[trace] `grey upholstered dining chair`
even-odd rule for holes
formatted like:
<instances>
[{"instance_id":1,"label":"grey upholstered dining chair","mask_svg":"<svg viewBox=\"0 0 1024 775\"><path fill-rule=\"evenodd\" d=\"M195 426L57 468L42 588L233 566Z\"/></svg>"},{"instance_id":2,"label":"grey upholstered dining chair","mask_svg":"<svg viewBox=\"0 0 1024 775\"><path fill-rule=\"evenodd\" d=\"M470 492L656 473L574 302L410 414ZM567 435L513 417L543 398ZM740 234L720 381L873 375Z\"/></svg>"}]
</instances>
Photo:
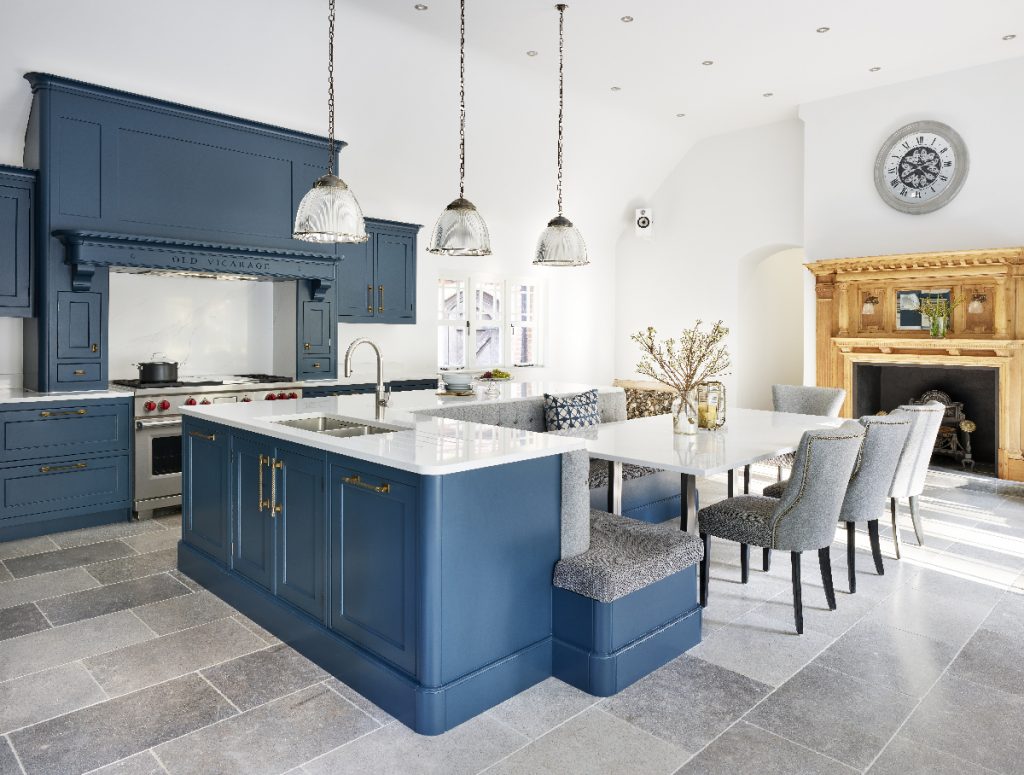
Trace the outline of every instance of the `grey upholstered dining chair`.
<instances>
[{"instance_id":1,"label":"grey upholstered dining chair","mask_svg":"<svg viewBox=\"0 0 1024 775\"><path fill-rule=\"evenodd\" d=\"M698 517L699 529L704 546L704 557L700 566L700 603L707 606L710 571L710 535L739 542L744 557L749 545L789 551L791 555L795 623L797 632L803 633L802 593L800 575L801 552L817 549L828 608L834 610L836 605L831 573L830 548L848 484L854 469L864 435L864 428L857 422L847 421L837 428L809 431L804 434L797 450L789 484L780 499L746 495L726 499L700 510Z\"/></svg>"},{"instance_id":2,"label":"grey upholstered dining chair","mask_svg":"<svg viewBox=\"0 0 1024 775\"><path fill-rule=\"evenodd\" d=\"M892 486L896 470L904 450L911 427L911 419L905 415L894 414L887 416L865 416L858 421L865 427L865 435L856 467L848 485L839 516L839 522L845 522L847 531L847 561L850 593L856 592L855 557L855 528L857 522L866 522L876 571L880 575L885 574L880 545L878 519L885 509L885 503ZM782 498L789 482L781 482L766 487L763 492L768 497Z\"/></svg>"},{"instance_id":3,"label":"grey upholstered dining chair","mask_svg":"<svg viewBox=\"0 0 1024 775\"><path fill-rule=\"evenodd\" d=\"M900 558L900 542L897 524L897 503L900 498L908 498L911 517L918 545L923 545L923 526L921 520L918 498L923 491L927 473L936 440L946 409L940 402L932 401L922 405L902 405L892 412L890 416L905 416L911 420L910 431L889 492L896 559Z\"/></svg>"}]
</instances>

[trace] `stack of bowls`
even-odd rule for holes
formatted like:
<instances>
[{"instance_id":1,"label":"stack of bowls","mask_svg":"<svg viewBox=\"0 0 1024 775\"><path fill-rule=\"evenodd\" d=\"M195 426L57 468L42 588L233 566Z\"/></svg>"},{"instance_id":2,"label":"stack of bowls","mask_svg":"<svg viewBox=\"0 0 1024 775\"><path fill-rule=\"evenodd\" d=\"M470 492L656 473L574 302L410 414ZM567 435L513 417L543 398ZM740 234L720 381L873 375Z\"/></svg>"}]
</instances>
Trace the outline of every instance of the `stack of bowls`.
<instances>
[{"instance_id":1,"label":"stack of bowls","mask_svg":"<svg viewBox=\"0 0 1024 775\"><path fill-rule=\"evenodd\" d=\"M472 390L473 376L464 372L443 373L443 379L446 387L449 392L466 392Z\"/></svg>"}]
</instances>

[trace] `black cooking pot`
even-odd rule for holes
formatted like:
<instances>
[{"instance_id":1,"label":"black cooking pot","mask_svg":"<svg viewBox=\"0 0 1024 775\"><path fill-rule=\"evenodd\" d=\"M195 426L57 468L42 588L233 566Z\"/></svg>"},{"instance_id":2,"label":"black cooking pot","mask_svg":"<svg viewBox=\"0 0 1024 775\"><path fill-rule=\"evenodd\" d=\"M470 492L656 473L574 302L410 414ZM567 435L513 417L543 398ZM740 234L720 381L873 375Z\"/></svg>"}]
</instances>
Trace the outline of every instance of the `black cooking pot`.
<instances>
[{"instance_id":1,"label":"black cooking pot","mask_svg":"<svg viewBox=\"0 0 1024 775\"><path fill-rule=\"evenodd\" d=\"M137 364L139 376L139 380L144 383L163 382L176 382L178 379L178 362L164 362L156 361L154 362L141 362Z\"/></svg>"}]
</instances>

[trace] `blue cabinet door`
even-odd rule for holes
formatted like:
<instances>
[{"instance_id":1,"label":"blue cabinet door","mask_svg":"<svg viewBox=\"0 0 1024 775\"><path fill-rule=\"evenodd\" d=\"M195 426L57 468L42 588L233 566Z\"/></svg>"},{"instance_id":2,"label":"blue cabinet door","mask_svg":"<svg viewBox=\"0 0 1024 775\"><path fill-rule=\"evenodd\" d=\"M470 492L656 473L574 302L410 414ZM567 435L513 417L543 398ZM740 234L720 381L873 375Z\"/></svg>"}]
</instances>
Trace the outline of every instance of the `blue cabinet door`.
<instances>
[{"instance_id":1,"label":"blue cabinet door","mask_svg":"<svg viewBox=\"0 0 1024 775\"><path fill-rule=\"evenodd\" d=\"M376 314L378 322L397 323L415 323L416 280L415 239L412 235L382 232L375 235Z\"/></svg>"},{"instance_id":2,"label":"blue cabinet door","mask_svg":"<svg viewBox=\"0 0 1024 775\"><path fill-rule=\"evenodd\" d=\"M31 272L32 184L24 182L16 185L5 185L8 178L0 169L0 316L16 316L23 317L31 315Z\"/></svg>"},{"instance_id":3,"label":"blue cabinet door","mask_svg":"<svg viewBox=\"0 0 1024 775\"><path fill-rule=\"evenodd\" d=\"M0 467L0 519L48 514L57 511L78 512L91 508L97 511L127 507L130 496L129 461L127 454L34 461L30 464L18 464Z\"/></svg>"},{"instance_id":4,"label":"blue cabinet door","mask_svg":"<svg viewBox=\"0 0 1024 775\"><path fill-rule=\"evenodd\" d=\"M57 358L79 361L98 360L102 357L100 353L102 314L102 295L94 292L82 292L64 291L58 293L57 322Z\"/></svg>"},{"instance_id":5,"label":"blue cabinet door","mask_svg":"<svg viewBox=\"0 0 1024 775\"><path fill-rule=\"evenodd\" d=\"M37 404L31 409L21 408L0 412L0 462L35 459L46 457L78 455L84 456L111 451L125 451L129 450L131 406L126 398L119 401L52 404ZM17 404L19 408L33 404Z\"/></svg>"},{"instance_id":6,"label":"blue cabinet door","mask_svg":"<svg viewBox=\"0 0 1024 775\"><path fill-rule=\"evenodd\" d=\"M232 434L232 502L231 506L233 540L232 565L236 572L270 590L273 584L273 522L269 503L277 502L276 486L272 482L271 462L273 449L253 438Z\"/></svg>"},{"instance_id":7,"label":"blue cabinet door","mask_svg":"<svg viewBox=\"0 0 1024 775\"><path fill-rule=\"evenodd\" d=\"M183 429L183 467L182 524L183 540L214 557L223 564L228 563L230 447L228 437L222 426L216 427L186 420Z\"/></svg>"},{"instance_id":8,"label":"blue cabinet door","mask_svg":"<svg viewBox=\"0 0 1024 775\"><path fill-rule=\"evenodd\" d=\"M340 322L368 322L373 320L376 308L375 301L373 238L372 233L368 242L348 244L340 246L340 262L337 269L338 275L336 286L337 312Z\"/></svg>"},{"instance_id":9,"label":"blue cabinet door","mask_svg":"<svg viewBox=\"0 0 1024 775\"><path fill-rule=\"evenodd\" d=\"M319 301L303 300L300 305L299 310L300 317L298 329L300 333L299 349L301 353L319 355L330 354L333 340L333 330L335 323L332 305L329 300Z\"/></svg>"},{"instance_id":10,"label":"blue cabinet door","mask_svg":"<svg viewBox=\"0 0 1024 775\"><path fill-rule=\"evenodd\" d=\"M330 534L331 550L331 607L328 624L332 629L411 674L415 672L416 656L416 488L409 485L388 480L343 466L333 465L330 470L331 494Z\"/></svg>"},{"instance_id":11,"label":"blue cabinet door","mask_svg":"<svg viewBox=\"0 0 1024 775\"><path fill-rule=\"evenodd\" d=\"M280 462L280 468L274 468L273 475L277 477L276 490L278 500L274 507L280 506L280 511L273 511L273 519L276 525L276 594L280 597L322 621L325 617L325 550L324 460L322 456L312 457L292 450L279 448L275 453L275 465Z\"/></svg>"}]
</instances>

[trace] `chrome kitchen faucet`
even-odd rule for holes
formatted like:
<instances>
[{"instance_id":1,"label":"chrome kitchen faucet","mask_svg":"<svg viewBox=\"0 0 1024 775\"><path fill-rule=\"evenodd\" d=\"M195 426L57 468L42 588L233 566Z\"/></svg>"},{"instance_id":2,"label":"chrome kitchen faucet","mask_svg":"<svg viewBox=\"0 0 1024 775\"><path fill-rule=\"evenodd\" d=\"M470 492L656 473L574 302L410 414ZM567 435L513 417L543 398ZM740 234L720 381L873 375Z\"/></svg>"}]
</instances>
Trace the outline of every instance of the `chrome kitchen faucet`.
<instances>
[{"instance_id":1,"label":"chrome kitchen faucet","mask_svg":"<svg viewBox=\"0 0 1024 775\"><path fill-rule=\"evenodd\" d=\"M385 390L383 379L383 364L381 352L378 346L367 338L358 338L349 345L344 358L344 374L346 378L352 376L352 354L356 347L364 343L372 347L376 355L377 367L377 372L375 396L375 418L379 420L383 418L384 410L388 405L391 394L390 387Z\"/></svg>"}]
</instances>

